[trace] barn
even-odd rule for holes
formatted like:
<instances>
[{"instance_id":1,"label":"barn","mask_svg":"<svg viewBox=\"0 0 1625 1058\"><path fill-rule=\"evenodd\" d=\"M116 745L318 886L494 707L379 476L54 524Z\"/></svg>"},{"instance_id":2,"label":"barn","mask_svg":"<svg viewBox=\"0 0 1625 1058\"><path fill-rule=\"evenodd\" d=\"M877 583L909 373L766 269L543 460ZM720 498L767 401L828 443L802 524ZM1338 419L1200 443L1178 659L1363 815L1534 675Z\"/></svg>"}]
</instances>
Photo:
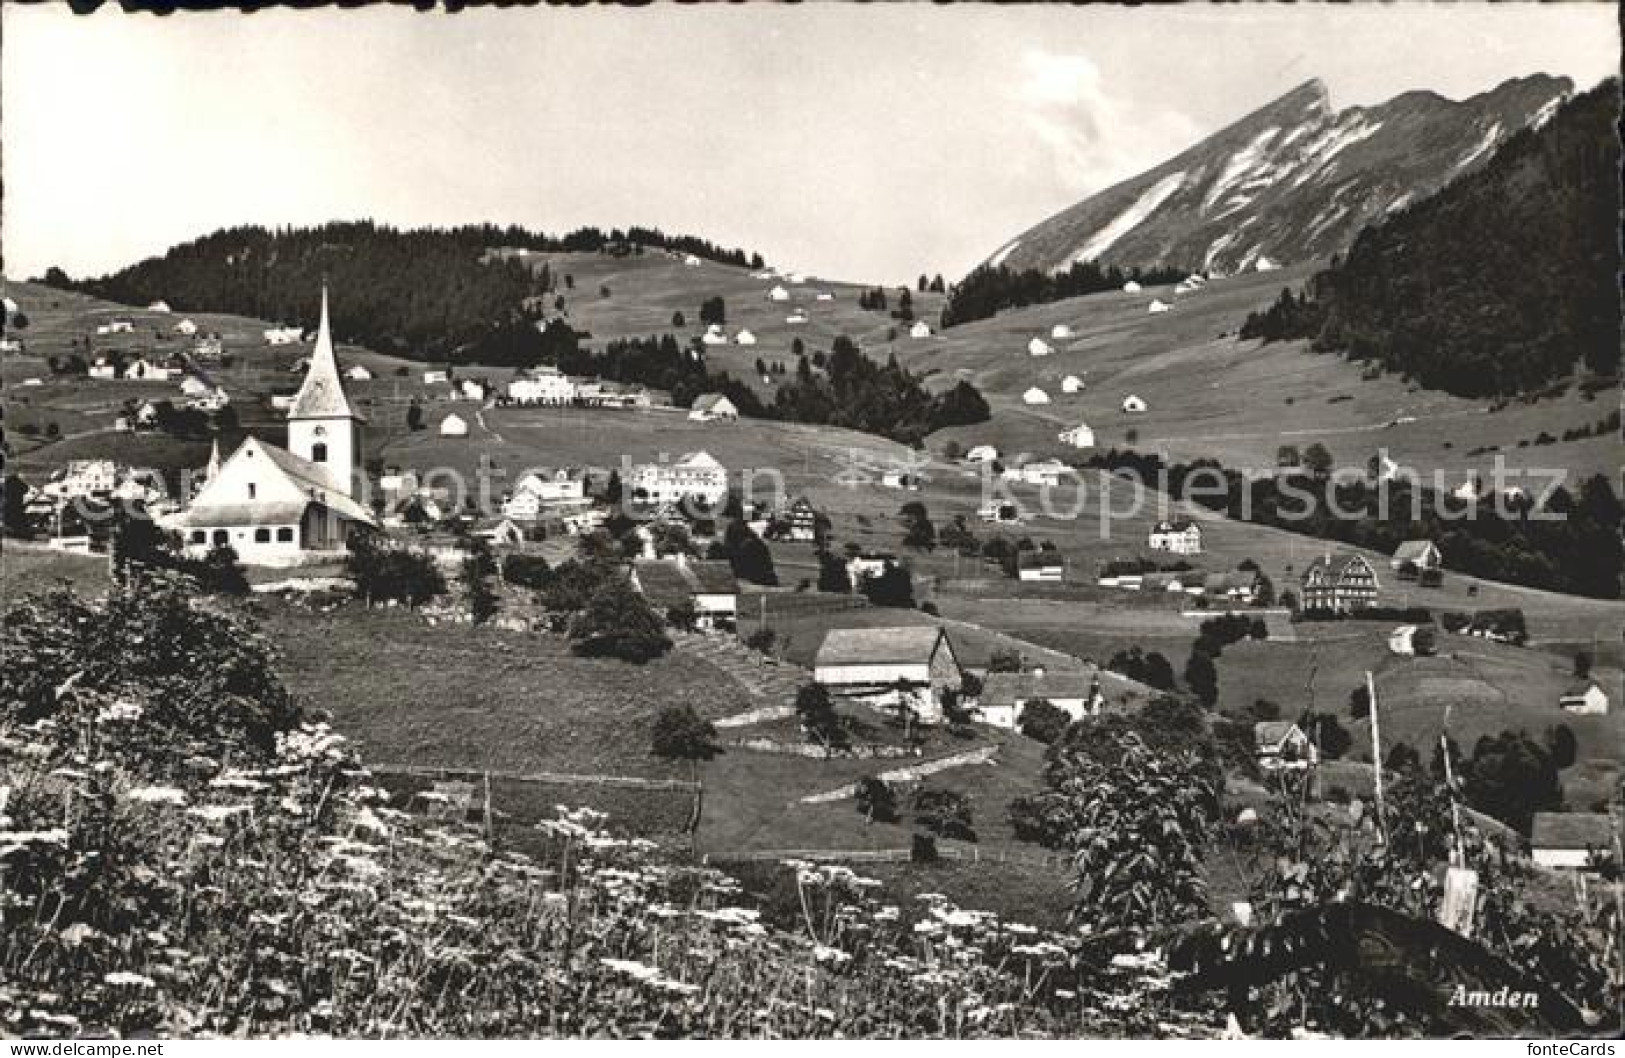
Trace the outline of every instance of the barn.
<instances>
[{"instance_id":1,"label":"barn","mask_svg":"<svg viewBox=\"0 0 1625 1058\"><path fill-rule=\"evenodd\" d=\"M961 689L962 679L958 658L943 628L934 625L869 628L837 628L828 631L814 658L814 680L838 694L869 698L894 694L902 684L925 693L916 695L916 708L923 723L941 720L941 692Z\"/></svg>"}]
</instances>

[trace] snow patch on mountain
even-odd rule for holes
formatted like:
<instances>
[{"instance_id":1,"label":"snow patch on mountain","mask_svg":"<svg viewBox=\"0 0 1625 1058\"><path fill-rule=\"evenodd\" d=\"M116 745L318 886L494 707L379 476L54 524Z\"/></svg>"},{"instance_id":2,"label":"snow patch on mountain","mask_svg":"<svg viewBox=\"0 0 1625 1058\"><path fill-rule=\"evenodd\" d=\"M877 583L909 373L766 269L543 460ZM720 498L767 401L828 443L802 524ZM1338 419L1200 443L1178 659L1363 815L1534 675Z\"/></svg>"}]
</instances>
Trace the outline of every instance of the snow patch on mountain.
<instances>
[{"instance_id":1,"label":"snow patch on mountain","mask_svg":"<svg viewBox=\"0 0 1625 1058\"><path fill-rule=\"evenodd\" d=\"M1002 264L1005 259L1018 248L1022 240L1019 237L1012 240L997 252L989 261L989 266L995 268Z\"/></svg>"},{"instance_id":2,"label":"snow patch on mountain","mask_svg":"<svg viewBox=\"0 0 1625 1058\"><path fill-rule=\"evenodd\" d=\"M1348 124L1344 125L1341 121L1309 143L1303 152L1304 160L1298 176L1293 182L1293 188L1301 187L1345 149L1375 134L1383 126L1381 121L1366 121L1363 115L1352 115Z\"/></svg>"},{"instance_id":3,"label":"snow patch on mountain","mask_svg":"<svg viewBox=\"0 0 1625 1058\"><path fill-rule=\"evenodd\" d=\"M1183 185L1185 177L1184 171L1168 174L1147 190L1127 209L1089 238L1073 257L1073 261L1084 262L1097 258L1119 239L1145 220Z\"/></svg>"},{"instance_id":4,"label":"snow patch on mountain","mask_svg":"<svg viewBox=\"0 0 1625 1058\"><path fill-rule=\"evenodd\" d=\"M1203 212L1210 210L1223 194L1239 182L1242 177L1251 173L1265 157L1269 143L1281 132L1278 127L1272 126L1265 129L1247 145L1231 156L1218 178L1212 183L1202 203Z\"/></svg>"},{"instance_id":5,"label":"snow patch on mountain","mask_svg":"<svg viewBox=\"0 0 1625 1058\"><path fill-rule=\"evenodd\" d=\"M1471 164L1495 146L1500 137L1502 127L1500 123L1496 122L1489 127L1479 142L1460 160L1455 164L1454 171L1458 171Z\"/></svg>"}]
</instances>

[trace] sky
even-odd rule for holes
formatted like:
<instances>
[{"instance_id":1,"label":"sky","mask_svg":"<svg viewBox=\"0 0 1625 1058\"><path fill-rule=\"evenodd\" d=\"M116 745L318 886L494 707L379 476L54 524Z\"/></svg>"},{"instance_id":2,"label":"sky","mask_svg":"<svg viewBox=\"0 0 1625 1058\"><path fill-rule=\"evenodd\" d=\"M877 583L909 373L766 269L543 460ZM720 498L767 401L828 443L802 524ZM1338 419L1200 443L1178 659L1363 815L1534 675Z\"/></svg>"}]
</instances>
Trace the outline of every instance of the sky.
<instances>
[{"instance_id":1,"label":"sky","mask_svg":"<svg viewBox=\"0 0 1625 1058\"><path fill-rule=\"evenodd\" d=\"M760 252L772 263L836 279L893 283L940 272L951 280L1047 215L1154 165L1314 76L1327 83L1333 107L1375 103L1419 87L1458 99L1532 72L1569 76L1583 89L1616 71L1620 44L1613 4L1184 5L1165 8L775 5L416 12L386 7L147 16L109 7L78 17L59 5L6 6L0 52L4 197L0 225L6 275L33 276L56 264L76 276L105 273L226 225L299 224L366 217L402 226L494 221L559 233L578 226L650 225Z\"/></svg>"}]
</instances>

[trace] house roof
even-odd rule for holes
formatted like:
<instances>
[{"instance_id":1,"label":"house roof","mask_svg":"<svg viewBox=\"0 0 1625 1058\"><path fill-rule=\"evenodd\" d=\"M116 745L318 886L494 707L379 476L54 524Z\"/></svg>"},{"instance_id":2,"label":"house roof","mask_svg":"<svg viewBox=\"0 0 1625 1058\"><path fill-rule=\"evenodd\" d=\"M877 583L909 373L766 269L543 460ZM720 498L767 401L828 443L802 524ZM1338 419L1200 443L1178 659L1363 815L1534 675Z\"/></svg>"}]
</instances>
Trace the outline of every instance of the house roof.
<instances>
[{"instance_id":1,"label":"house roof","mask_svg":"<svg viewBox=\"0 0 1625 1058\"><path fill-rule=\"evenodd\" d=\"M181 514L176 521L180 527L191 528L278 525L297 524L312 501L277 501L277 502L222 504L201 506L195 505Z\"/></svg>"},{"instance_id":2,"label":"house roof","mask_svg":"<svg viewBox=\"0 0 1625 1058\"><path fill-rule=\"evenodd\" d=\"M1153 532L1160 533L1178 532L1183 533L1195 529L1199 534L1200 526L1189 518L1181 518L1171 521L1160 521L1153 527Z\"/></svg>"},{"instance_id":3,"label":"house roof","mask_svg":"<svg viewBox=\"0 0 1625 1058\"><path fill-rule=\"evenodd\" d=\"M1559 701L1577 700L1585 697L1594 689L1607 696L1594 681L1582 680L1570 684L1563 693Z\"/></svg>"},{"instance_id":4,"label":"house roof","mask_svg":"<svg viewBox=\"0 0 1625 1058\"><path fill-rule=\"evenodd\" d=\"M733 407L732 403L723 393L705 393L694 399L692 410L703 412L718 410L719 406L725 405L729 408Z\"/></svg>"},{"instance_id":5,"label":"house roof","mask_svg":"<svg viewBox=\"0 0 1625 1058\"><path fill-rule=\"evenodd\" d=\"M1351 566L1358 564L1365 566L1369 572L1369 564L1358 554L1336 556L1318 556L1305 567L1304 574L1306 580L1314 570L1323 570L1331 580L1340 579L1347 574Z\"/></svg>"},{"instance_id":6,"label":"house roof","mask_svg":"<svg viewBox=\"0 0 1625 1058\"><path fill-rule=\"evenodd\" d=\"M327 290L323 285L318 333L303 382L289 412L289 419L328 418L340 418L361 419L348 404L337 365L333 341L330 330Z\"/></svg>"},{"instance_id":7,"label":"house roof","mask_svg":"<svg viewBox=\"0 0 1625 1058\"><path fill-rule=\"evenodd\" d=\"M946 642L946 634L938 625L924 625L875 628L836 628L828 631L816 654L815 666L847 665L910 664L928 663L935 654L939 641Z\"/></svg>"},{"instance_id":8,"label":"house roof","mask_svg":"<svg viewBox=\"0 0 1625 1058\"><path fill-rule=\"evenodd\" d=\"M1204 581L1204 589L1210 592L1239 590L1251 590L1257 586L1258 578L1257 571L1247 570L1208 574Z\"/></svg>"},{"instance_id":9,"label":"house roof","mask_svg":"<svg viewBox=\"0 0 1625 1058\"><path fill-rule=\"evenodd\" d=\"M985 679L981 698L983 706L992 708L1013 706L1019 702L1040 698L1052 700L1087 699L1097 679L1096 670L1088 670L1036 673L1032 672L1010 673L1002 672L988 673Z\"/></svg>"},{"instance_id":10,"label":"house roof","mask_svg":"<svg viewBox=\"0 0 1625 1058\"><path fill-rule=\"evenodd\" d=\"M684 454L674 466L686 469L712 469L719 470L723 469L722 464L707 452L703 450Z\"/></svg>"},{"instance_id":11,"label":"house roof","mask_svg":"<svg viewBox=\"0 0 1625 1058\"><path fill-rule=\"evenodd\" d=\"M1616 835L1616 825L1608 813L1541 813L1534 814L1531 832L1531 846L1536 848L1559 849L1611 848Z\"/></svg>"},{"instance_id":12,"label":"house roof","mask_svg":"<svg viewBox=\"0 0 1625 1058\"><path fill-rule=\"evenodd\" d=\"M1430 540L1420 539L1404 541L1396 549L1393 555L1394 559L1402 561L1419 561L1427 557L1437 546Z\"/></svg>"},{"instance_id":13,"label":"house roof","mask_svg":"<svg viewBox=\"0 0 1625 1058\"><path fill-rule=\"evenodd\" d=\"M1294 731L1299 731L1298 725L1291 721L1261 721L1254 724L1254 736L1255 744L1260 747L1273 747L1281 745Z\"/></svg>"},{"instance_id":14,"label":"house roof","mask_svg":"<svg viewBox=\"0 0 1625 1058\"><path fill-rule=\"evenodd\" d=\"M1021 552L1018 562L1020 568L1061 568L1064 564L1063 555L1058 551L1047 551L1036 550Z\"/></svg>"},{"instance_id":15,"label":"house roof","mask_svg":"<svg viewBox=\"0 0 1625 1058\"><path fill-rule=\"evenodd\" d=\"M639 586L652 605L659 607L670 607L691 599L696 594L737 594L737 581L729 564L723 561L694 561L680 562L673 559L636 559L634 566Z\"/></svg>"}]
</instances>

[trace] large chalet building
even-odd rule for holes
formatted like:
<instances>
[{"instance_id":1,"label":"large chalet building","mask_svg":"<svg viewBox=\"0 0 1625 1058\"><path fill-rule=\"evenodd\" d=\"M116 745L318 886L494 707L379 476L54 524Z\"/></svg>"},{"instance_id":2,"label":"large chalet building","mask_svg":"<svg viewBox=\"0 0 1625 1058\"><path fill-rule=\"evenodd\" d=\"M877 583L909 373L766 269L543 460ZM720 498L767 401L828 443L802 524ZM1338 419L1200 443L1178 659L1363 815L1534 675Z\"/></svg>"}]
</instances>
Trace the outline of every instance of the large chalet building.
<instances>
[{"instance_id":1,"label":"large chalet building","mask_svg":"<svg viewBox=\"0 0 1625 1058\"><path fill-rule=\"evenodd\" d=\"M1358 612L1374 605L1379 587L1375 571L1365 557L1357 555L1335 556L1327 555L1318 557L1306 567L1302 575L1300 587L1300 601L1303 610L1339 613Z\"/></svg>"}]
</instances>

